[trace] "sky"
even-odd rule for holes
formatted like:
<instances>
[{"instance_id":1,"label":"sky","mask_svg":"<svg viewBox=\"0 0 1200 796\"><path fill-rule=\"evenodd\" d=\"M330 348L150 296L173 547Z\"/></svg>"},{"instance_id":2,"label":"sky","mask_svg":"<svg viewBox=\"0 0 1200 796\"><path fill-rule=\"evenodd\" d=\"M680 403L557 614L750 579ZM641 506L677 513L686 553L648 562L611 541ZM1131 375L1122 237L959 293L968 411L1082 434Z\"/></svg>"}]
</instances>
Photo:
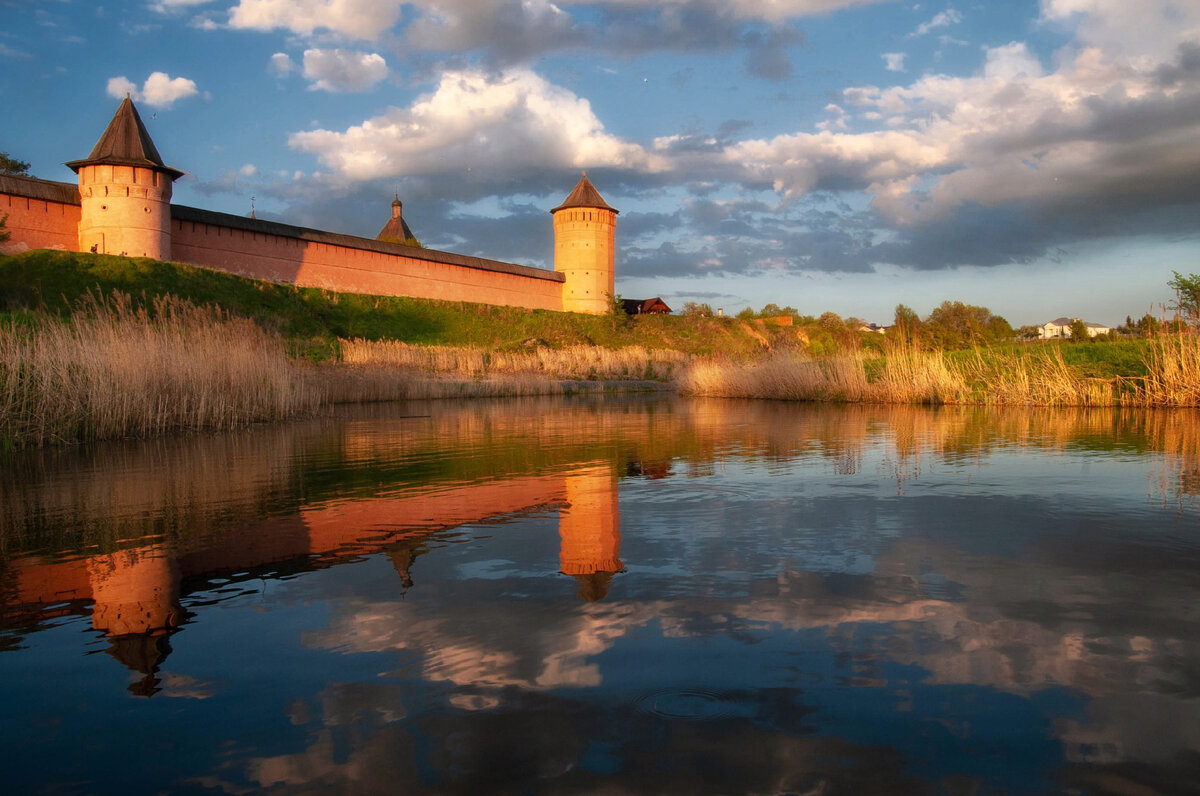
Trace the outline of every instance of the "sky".
<instances>
[{"instance_id":1,"label":"sky","mask_svg":"<svg viewBox=\"0 0 1200 796\"><path fill-rule=\"evenodd\" d=\"M770 303L887 324L901 302L924 316L945 299L983 305L1018 326L1065 316L1114 325L1149 312L1165 315L1172 272L1200 272L1200 0L1010 0L982 3L867 0L222 0L0 0L0 150L30 163L33 176L74 183L65 161L86 157L128 91L167 165L183 170L172 202L373 238L386 223L395 193L416 236L428 247L547 268L554 266L550 210L565 198L583 172L618 211L616 292L627 299L660 296L673 307L700 301L731 314Z\"/></svg>"}]
</instances>

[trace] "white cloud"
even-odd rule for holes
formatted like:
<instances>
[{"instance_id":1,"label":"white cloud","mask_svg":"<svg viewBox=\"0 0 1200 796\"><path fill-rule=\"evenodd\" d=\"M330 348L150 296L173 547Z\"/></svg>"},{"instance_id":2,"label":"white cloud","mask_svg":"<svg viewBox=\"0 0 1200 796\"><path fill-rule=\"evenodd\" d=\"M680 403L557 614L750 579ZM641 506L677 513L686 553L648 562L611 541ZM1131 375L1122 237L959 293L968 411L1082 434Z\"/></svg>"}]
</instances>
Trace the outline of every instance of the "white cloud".
<instances>
[{"instance_id":1,"label":"white cloud","mask_svg":"<svg viewBox=\"0 0 1200 796\"><path fill-rule=\"evenodd\" d=\"M774 22L829 13L843 8L874 4L886 0L727 0L721 4L724 11L735 17L746 19L757 19ZM608 5L613 6L657 8L688 5L693 0L559 0L558 5L562 6L581 5ZM436 0L431 3L417 3L435 5Z\"/></svg>"},{"instance_id":2,"label":"white cloud","mask_svg":"<svg viewBox=\"0 0 1200 796\"><path fill-rule=\"evenodd\" d=\"M127 95L140 100L140 95L136 85L123 76L109 78L106 88L106 93L110 96L115 98L122 99Z\"/></svg>"},{"instance_id":3,"label":"white cloud","mask_svg":"<svg viewBox=\"0 0 1200 796\"><path fill-rule=\"evenodd\" d=\"M1180 43L1200 41L1200 4L1192 0L1086 0L1041 0L1042 21L1073 25L1076 38L1083 47L1098 47L1111 57L1155 57L1165 51L1173 51Z\"/></svg>"},{"instance_id":4,"label":"white cloud","mask_svg":"<svg viewBox=\"0 0 1200 796\"><path fill-rule=\"evenodd\" d=\"M905 71L904 63L906 58L906 53L883 53L881 56L885 62L885 67L888 71L899 72Z\"/></svg>"},{"instance_id":5,"label":"white cloud","mask_svg":"<svg viewBox=\"0 0 1200 796\"><path fill-rule=\"evenodd\" d=\"M1029 51L1024 42L1010 42L1008 45L986 49L986 60L984 68L984 77L1011 81L1027 78L1034 78L1042 76L1043 72L1040 62Z\"/></svg>"},{"instance_id":6,"label":"white cloud","mask_svg":"<svg viewBox=\"0 0 1200 796\"><path fill-rule=\"evenodd\" d=\"M387 77L388 69L385 59L379 54L340 50L308 49L303 53L303 75L311 82L310 89L337 92L365 91Z\"/></svg>"},{"instance_id":7,"label":"white cloud","mask_svg":"<svg viewBox=\"0 0 1200 796\"><path fill-rule=\"evenodd\" d=\"M210 3L213 0L154 0L149 3L149 8L160 13L168 13L177 9L185 9L191 7Z\"/></svg>"},{"instance_id":8,"label":"white cloud","mask_svg":"<svg viewBox=\"0 0 1200 796\"><path fill-rule=\"evenodd\" d=\"M937 14L929 21L920 25L909 37L922 36L936 29L960 23L963 18L960 12L953 8L949 8L944 11Z\"/></svg>"},{"instance_id":9,"label":"white cloud","mask_svg":"<svg viewBox=\"0 0 1200 796\"><path fill-rule=\"evenodd\" d=\"M505 179L512 174L566 167L575 168L606 167L647 170L655 168L654 160L642 148L608 134L587 101L525 69L513 69L493 78L479 70L445 71L435 92L420 97L410 108L398 108L340 132L321 130L295 133L288 139L291 147L318 155L323 164L351 180L471 171L475 180Z\"/></svg>"},{"instance_id":10,"label":"white cloud","mask_svg":"<svg viewBox=\"0 0 1200 796\"><path fill-rule=\"evenodd\" d=\"M389 32L398 21L403 0L242 0L230 11L229 24L231 28L263 30L283 29L299 35L309 36L319 31L327 31L354 39L375 40Z\"/></svg>"},{"instance_id":11,"label":"white cloud","mask_svg":"<svg viewBox=\"0 0 1200 796\"><path fill-rule=\"evenodd\" d=\"M29 53L11 48L0 42L0 56L15 58L27 59L33 57Z\"/></svg>"},{"instance_id":12,"label":"white cloud","mask_svg":"<svg viewBox=\"0 0 1200 796\"><path fill-rule=\"evenodd\" d=\"M143 100L148 104L155 107L170 107L176 101L197 94L197 88L194 81L181 77L171 78L164 72L153 72L147 79L141 91Z\"/></svg>"},{"instance_id":13,"label":"white cloud","mask_svg":"<svg viewBox=\"0 0 1200 796\"><path fill-rule=\"evenodd\" d=\"M862 109L857 118L882 124L887 129L850 134L839 106L830 104L817 133L798 133L684 153L676 136L656 142L673 172L744 182L767 182L788 199L828 186L866 191L876 211L891 225L910 227L947 218L952 210L967 205L993 207L1010 202L1031 202L1042 207L1130 204L1136 208L1181 201L1194 194L1191 181L1200 174L1200 90L1182 79L1168 83L1161 78L1163 68L1185 56L1166 46L1151 57L1133 62L1120 56L1121 49L1069 48L1050 74L1023 41L986 49L978 72L973 76L928 75L908 85L889 88L858 86L843 91L843 102ZM1078 21L1087 33L1116 23L1085 16ZM1165 11L1164 19L1190 20L1192 16ZM1073 0L1092 6L1109 6L1102 0ZM1163 19L1145 21L1157 28Z\"/></svg>"},{"instance_id":14,"label":"white cloud","mask_svg":"<svg viewBox=\"0 0 1200 796\"><path fill-rule=\"evenodd\" d=\"M847 89L807 130L766 139L734 140L734 135L666 135L644 145L611 135L585 99L527 69L512 69L495 76L471 69L446 71L433 91L404 108L395 108L344 130L315 130L292 134L289 145L312 154L342 182L413 176L438 177L429 184L456 179L480 192L511 190L525 178L568 168L605 168L624 172L631 185L663 178L758 188L768 184L787 201L817 190L864 193L880 220L898 236L929 229L929 262L944 264L957 255L936 253L938 222L1000 206L1053 219L1052 210L1084 206L1087 217L1115 219L1122 204L1146 212L1175 203L1177 209L1195 202L1195 183L1200 176L1200 87L1188 53L1175 47L1176 34L1154 50L1132 57L1133 45L1105 45L1107 32L1117 30L1125 12L1100 0L1047 0L1043 5L1046 24L1074 25L1078 38L1044 64L1023 41L983 49L973 75L927 75L894 87L860 86ZM1173 21L1188 31L1200 11L1180 1L1143 24L1157 31ZM948 26L959 18L946 12L925 25ZM1061 17L1070 2L1088 7Z\"/></svg>"},{"instance_id":15,"label":"white cloud","mask_svg":"<svg viewBox=\"0 0 1200 796\"><path fill-rule=\"evenodd\" d=\"M170 108L176 101L198 94L198 90L194 81L180 77L172 79L164 72L153 72L147 79L139 91L137 85L124 76L113 77L108 80L106 90L108 95L117 98L124 98L127 94L138 101L154 107Z\"/></svg>"},{"instance_id":16,"label":"white cloud","mask_svg":"<svg viewBox=\"0 0 1200 796\"><path fill-rule=\"evenodd\" d=\"M273 54L269 60L268 67L268 72L274 75L282 77L291 73L296 68L290 57L285 53L279 52Z\"/></svg>"}]
</instances>

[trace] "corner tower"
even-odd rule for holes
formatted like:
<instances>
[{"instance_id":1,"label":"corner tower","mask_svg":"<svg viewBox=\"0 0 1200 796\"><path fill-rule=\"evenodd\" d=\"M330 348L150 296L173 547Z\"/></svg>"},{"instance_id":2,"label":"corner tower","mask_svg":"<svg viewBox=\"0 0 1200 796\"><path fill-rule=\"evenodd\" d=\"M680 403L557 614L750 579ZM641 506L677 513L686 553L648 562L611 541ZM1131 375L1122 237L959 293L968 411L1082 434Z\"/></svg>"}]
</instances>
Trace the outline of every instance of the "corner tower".
<instances>
[{"instance_id":1,"label":"corner tower","mask_svg":"<svg viewBox=\"0 0 1200 796\"><path fill-rule=\"evenodd\" d=\"M565 275L563 290L563 311L602 314L609 312L611 299L615 291L615 229L617 210L608 205L588 179L585 172L577 185L564 202L552 210L555 242L554 270Z\"/></svg>"},{"instance_id":2,"label":"corner tower","mask_svg":"<svg viewBox=\"0 0 1200 796\"><path fill-rule=\"evenodd\" d=\"M79 250L147 257L163 260L170 258L170 203L173 182L184 172L165 166L131 100L127 95L88 158L66 163L78 175L81 204L81 216L79 228Z\"/></svg>"}]
</instances>

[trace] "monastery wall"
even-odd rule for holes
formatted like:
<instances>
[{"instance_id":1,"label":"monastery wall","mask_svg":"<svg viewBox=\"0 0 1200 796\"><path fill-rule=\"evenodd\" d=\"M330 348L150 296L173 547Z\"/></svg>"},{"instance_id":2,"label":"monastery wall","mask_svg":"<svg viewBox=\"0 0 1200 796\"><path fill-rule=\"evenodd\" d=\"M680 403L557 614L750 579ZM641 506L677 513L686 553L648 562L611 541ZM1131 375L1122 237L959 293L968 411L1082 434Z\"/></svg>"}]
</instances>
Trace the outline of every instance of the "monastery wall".
<instances>
[{"instance_id":1,"label":"monastery wall","mask_svg":"<svg viewBox=\"0 0 1200 796\"><path fill-rule=\"evenodd\" d=\"M73 185L0 174L0 217L7 215L4 229L11 234L8 243L0 243L0 253L12 253L41 248L74 251L78 250L81 212L77 188Z\"/></svg>"},{"instance_id":2,"label":"monastery wall","mask_svg":"<svg viewBox=\"0 0 1200 796\"><path fill-rule=\"evenodd\" d=\"M171 259L248 277L342 292L424 298L562 311L562 276L546 270L290 226L173 205L171 228Z\"/></svg>"},{"instance_id":3,"label":"monastery wall","mask_svg":"<svg viewBox=\"0 0 1200 796\"><path fill-rule=\"evenodd\" d=\"M163 162L128 94L87 159L65 163L79 176L78 185L0 174L0 214L5 214L10 240L0 245L0 254L42 248L167 259L252 278L348 293L408 297L599 314L607 313L614 290L615 210L606 203L584 174L565 202L554 210L555 264L554 271L403 245L411 235L402 218L398 195L392 205L392 218L375 240L169 204L173 182L185 173Z\"/></svg>"},{"instance_id":4,"label":"monastery wall","mask_svg":"<svg viewBox=\"0 0 1200 796\"><path fill-rule=\"evenodd\" d=\"M562 311L563 275L555 272L480 258L411 247L174 205L171 210L169 259L248 277L342 292L437 299ZM81 204L76 185L0 174L0 216L7 215L6 227L11 239L0 247L0 253L15 253L33 249L80 251Z\"/></svg>"}]
</instances>

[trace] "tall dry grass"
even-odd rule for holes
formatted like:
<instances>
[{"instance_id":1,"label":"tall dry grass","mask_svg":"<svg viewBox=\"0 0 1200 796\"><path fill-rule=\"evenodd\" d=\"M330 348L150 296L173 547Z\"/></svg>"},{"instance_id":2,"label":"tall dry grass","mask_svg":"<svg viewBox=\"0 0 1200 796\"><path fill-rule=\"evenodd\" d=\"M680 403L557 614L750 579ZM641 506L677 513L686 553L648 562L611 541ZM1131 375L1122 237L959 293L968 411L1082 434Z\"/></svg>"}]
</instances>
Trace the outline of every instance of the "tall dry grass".
<instances>
[{"instance_id":1,"label":"tall dry grass","mask_svg":"<svg viewBox=\"0 0 1200 796\"><path fill-rule=\"evenodd\" d=\"M19 446L49 442L150 435L177 429L231 429L256 421L285 418L316 410L324 400L305 367L287 358L281 339L246 319L234 318L217 309L168 297L154 300L149 307L136 307L127 295L114 294L105 299L89 298L67 323L44 317L29 328L0 327L0 443Z\"/></svg>"},{"instance_id":2,"label":"tall dry grass","mask_svg":"<svg viewBox=\"0 0 1200 796\"><path fill-rule=\"evenodd\" d=\"M1200 406L1200 336L1193 334L1164 334L1154 339L1146 356L1147 376L1136 386L1132 402L1136 405L1159 407L1189 407Z\"/></svg>"},{"instance_id":3,"label":"tall dry grass","mask_svg":"<svg viewBox=\"0 0 1200 796\"><path fill-rule=\"evenodd\" d=\"M677 388L685 394L708 397L745 398L759 398L783 400L835 401L855 402L864 400L870 388L865 372L863 355L859 352L844 352L828 358L812 359L791 351L772 353L749 363L727 359L703 359L692 362L676 381Z\"/></svg>"},{"instance_id":4,"label":"tall dry grass","mask_svg":"<svg viewBox=\"0 0 1200 796\"><path fill-rule=\"evenodd\" d=\"M606 388L602 382L570 382L533 375L498 375L481 378L468 378L425 372L394 366L350 366L338 363L320 365L315 371L323 393L331 403L360 403L401 400L544 396L600 391Z\"/></svg>"},{"instance_id":5,"label":"tall dry grass","mask_svg":"<svg viewBox=\"0 0 1200 796\"><path fill-rule=\"evenodd\" d=\"M349 365L396 368L420 373L449 375L465 378L480 378L501 375L520 375L579 380L669 380L687 361L686 355L674 350L650 350L638 345L615 350L594 346L572 346L559 350L543 347L514 351L493 351L475 347L418 346L390 340L374 341L355 339L340 341L342 362Z\"/></svg>"},{"instance_id":6,"label":"tall dry grass","mask_svg":"<svg viewBox=\"0 0 1200 796\"><path fill-rule=\"evenodd\" d=\"M964 357L904 344L893 344L881 358L869 359L860 352L843 352L827 358L812 359L793 352L777 353L749 363L725 359L695 360L675 381L681 393L698 396L914 404L1011 405L1103 407L1107 406L1166 407L1200 406L1200 336L1179 333L1153 339L1144 360L1147 376L1101 379L1083 377L1065 362L1059 347L1038 347L1011 351L977 350Z\"/></svg>"}]
</instances>

